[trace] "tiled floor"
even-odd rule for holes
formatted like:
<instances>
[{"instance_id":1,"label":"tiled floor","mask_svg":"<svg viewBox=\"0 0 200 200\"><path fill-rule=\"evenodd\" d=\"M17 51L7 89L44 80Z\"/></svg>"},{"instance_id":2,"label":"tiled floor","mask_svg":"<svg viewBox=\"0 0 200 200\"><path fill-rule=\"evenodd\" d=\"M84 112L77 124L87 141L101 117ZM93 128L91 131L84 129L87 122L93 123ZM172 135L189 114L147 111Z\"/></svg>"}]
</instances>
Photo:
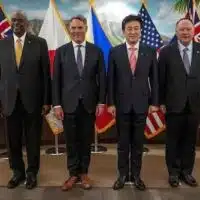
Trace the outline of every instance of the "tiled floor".
<instances>
[{"instance_id":1,"label":"tiled floor","mask_svg":"<svg viewBox=\"0 0 200 200\"><path fill-rule=\"evenodd\" d=\"M8 190L5 186L11 175L8 165L8 159L0 159L0 187L0 200L35 200L33 199L42 200L53 200L55 199L60 200L64 199L71 200L76 200L80 199L85 200L102 200L106 199L111 200L124 200L128 199L145 200L197 200L200 196L200 187L196 188L190 188L183 184L181 185L179 189L172 189L168 186L167 179L167 172L165 164L164 151L163 146L149 146L150 152L144 155L142 174L142 176L148 188L146 192L137 192L132 185L127 185L122 191L113 191L111 187L117 175L116 164L117 160L116 153L116 145L104 145L108 147L108 151L100 154L99 153L93 154L90 169L90 175L93 181L94 189L90 191L84 191L79 188L79 185L70 192L61 192L60 187L68 175L66 168L66 156L62 155L54 156L45 154L46 147L41 149L41 170L38 179L39 187L31 191L26 190L23 185L16 189L12 190ZM200 183L200 151L197 151L197 157L194 172L196 178Z\"/></svg>"},{"instance_id":2,"label":"tiled floor","mask_svg":"<svg viewBox=\"0 0 200 200\"><path fill-rule=\"evenodd\" d=\"M178 189L174 190L168 189L151 189L144 192L137 191L131 188L125 188L120 191L114 191L110 188L95 188L89 191L84 191L80 189L75 189L71 191L67 192L63 192L57 187L40 187L30 191L24 189L20 187L14 190L9 190L0 186L0 200L56 200L112 200L199 200L200 194L200 189Z\"/></svg>"}]
</instances>

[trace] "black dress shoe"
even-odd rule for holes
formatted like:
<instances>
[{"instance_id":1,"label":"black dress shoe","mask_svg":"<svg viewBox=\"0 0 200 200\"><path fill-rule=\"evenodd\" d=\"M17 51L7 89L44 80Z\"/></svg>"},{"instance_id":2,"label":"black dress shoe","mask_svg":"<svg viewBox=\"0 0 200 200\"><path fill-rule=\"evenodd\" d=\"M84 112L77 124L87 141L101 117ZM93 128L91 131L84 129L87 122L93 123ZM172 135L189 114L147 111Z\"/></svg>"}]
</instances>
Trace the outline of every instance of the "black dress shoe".
<instances>
[{"instance_id":1,"label":"black dress shoe","mask_svg":"<svg viewBox=\"0 0 200 200\"><path fill-rule=\"evenodd\" d=\"M140 177L136 177L138 178L134 178L133 180L135 187L136 188L141 191L143 191L147 188L146 187L144 183L141 179Z\"/></svg>"},{"instance_id":2,"label":"black dress shoe","mask_svg":"<svg viewBox=\"0 0 200 200\"><path fill-rule=\"evenodd\" d=\"M117 180L115 182L113 186L113 189L116 190L122 189L124 187L126 179L126 176L119 176Z\"/></svg>"},{"instance_id":3,"label":"black dress shoe","mask_svg":"<svg viewBox=\"0 0 200 200\"><path fill-rule=\"evenodd\" d=\"M183 182L190 186L195 187L199 186L198 185L198 184L196 180L192 175L186 174L185 175L181 175L180 178Z\"/></svg>"},{"instance_id":4,"label":"black dress shoe","mask_svg":"<svg viewBox=\"0 0 200 200\"><path fill-rule=\"evenodd\" d=\"M26 188L28 189L32 189L36 187L37 185L37 180L36 175L32 174L27 174L26 183Z\"/></svg>"},{"instance_id":5,"label":"black dress shoe","mask_svg":"<svg viewBox=\"0 0 200 200\"><path fill-rule=\"evenodd\" d=\"M178 187L179 185L179 177L174 175L170 175L168 181L172 188L173 187Z\"/></svg>"},{"instance_id":6,"label":"black dress shoe","mask_svg":"<svg viewBox=\"0 0 200 200\"><path fill-rule=\"evenodd\" d=\"M16 187L21 184L21 183L25 181L25 175L20 173L15 173L11 179L9 181L7 185L7 188L12 189Z\"/></svg>"}]
</instances>

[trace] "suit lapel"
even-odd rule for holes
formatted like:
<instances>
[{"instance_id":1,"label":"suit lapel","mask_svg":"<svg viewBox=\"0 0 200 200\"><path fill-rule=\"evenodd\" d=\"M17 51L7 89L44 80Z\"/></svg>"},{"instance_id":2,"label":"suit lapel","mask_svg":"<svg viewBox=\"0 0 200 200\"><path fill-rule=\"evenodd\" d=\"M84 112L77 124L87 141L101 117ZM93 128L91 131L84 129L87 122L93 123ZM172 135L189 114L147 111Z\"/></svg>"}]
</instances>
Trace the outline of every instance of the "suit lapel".
<instances>
[{"instance_id":1,"label":"suit lapel","mask_svg":"<svg viewBox=\"0 0 200 200\"><path fill-rule=\"evenodd\" d=\"M145 54L145 50L144 46L140 43L139 48L137 61L136 66L135 75L137 73L138 69L140 66L142 61L144 60L143 57Z\"/></svg>"},{"instance_id":2,"label":"suit lapel","mask_svg":"<svg viewBox=\"0 0 200 200\"><path fill-rule=\"evenodd\" d=\"M16 71L17 67L16 69L17 64L16 63L15 48L14 41L14 37L12 37L14 36L10 37L8 41L9 41L9 49L11 49L11 55L10 53L13 63L14 68Z\"/></svg>"},{"instance_id":3,"label":"suit lapel","mask_svg":"<svg viewBox=\"0 0 200 200\"><path fill-rule=\"evenodd\" d=\"M131 68L130 65L128 53L126 44L125 42L122 46L122 49L120 53L121 54L120 57L122 57L123 61L123 65L126 67L127 71L127 72L132 74Z\"/></svg>"},{"instance_id":4,"label":"suit lapel","mask_svg":"<svg viewBox=\"0 0 200 200\"><path fill-rule=\"evenodd\" d=\"M190 74L195 74L195 70L197 67L197 63L196 63L200 55L200 51L197 47L196 43L194 41L193 43L192 58L190 72Z\"/></svg>"},{"instance_id":5,"label":"suit lapel","mask_svg":"<svg viewBox=\"0 0 200 200\"><path fill-rule=\"evenodd\" d=\"M67 52L66 57L67 55L66 60L69 62L71 62L72 70L76 70L75 71L78 75L79 73L77 65L75 56L74 49L72 42L70 42L68 48L67 47Z\"/></svg>"},{"instance_id":6,"label":"suit lapel","mask_svg":"<svg viewBox=\"0 0 200 200\"><path fill-rule=\"evenodd\" d=\"M74 52L74 48L72 42L69 43L69 47L68 50L70 51L67 52L67 56L70 58L74 65L75 64L76 66L76 61Z\"/></svg>"},{"instance_id":7,"label":"suit lapel","mask_svg":"<svg viewBox=\"0 0 200 200\"><path fill-rule=\"evenodd\" d=\"M189 75L196 73L194 72L196 68L196 61L200 55L200 51L198 50L195 42L193 42L192 58L191 63L190 71ZM176 58L177 58L177 62L180 63L181 67L183 67L184 70L187 75L188 75L183 62L177 42L175 42L174 46L173 50L174 48L174 52L173 52Z\"/></svg>"},{"instance_id":8,"label":"suit lapel","mask_svg":"<svg viewBox=\"0 0 200 200\"><path fill-rule=\"evenodd\" d=\"M27 32L25 39L23 48L22 53L21 59L20 61L19 70L22 68L25 60L28 55L27 55L28 53L30 57L31 46L33 41L32 41L31 37Z\"/></svg>"},{"instance_id":9,"label":"suit lapel","mask_svg":"<svg viewBox=\"0 0 200 200\"><path fill-rule=\"evenodd\" d=\"M123 59L124 57L124 62L125 66L129 67L127 68L130 74L131 73L132 75L132 72L129 60L128 52L126 44L123 44L122 48L122 52L121 52ZM136 74L141 64L142 59L143 61L143 57L145 54L144 50L145 52L145 50L143 45L141 43L139 46L139 50L137 60L135 72L134 74Z\"/></svg>"},{"instance_id":10,"label":"suit lapel","mask_svg":"<svg viewBox=\"0 0 200 200\"><path fill-rule=\"evenodd\" d=\"M85 53L85 58L84 65L84 69L82 70L84 70L88 63L88 58L89 58L88 54L89 56L90 47L88 42L86 42Z\"/></svg>"},{"instance_id":11,"label":"suit lapel","mask_svg":"<svg viewBox=\"0 0 200 200\"><path fill-rule=\"evenodd\" d=\"M174 62L176 62L176 64L177 64L183 69L186 74L187 74L187 72L184 65L180 52L178 45L178 42L175 42L172 46L172 53L173 59L175 56Z\"/></svg>"}]
</instances>

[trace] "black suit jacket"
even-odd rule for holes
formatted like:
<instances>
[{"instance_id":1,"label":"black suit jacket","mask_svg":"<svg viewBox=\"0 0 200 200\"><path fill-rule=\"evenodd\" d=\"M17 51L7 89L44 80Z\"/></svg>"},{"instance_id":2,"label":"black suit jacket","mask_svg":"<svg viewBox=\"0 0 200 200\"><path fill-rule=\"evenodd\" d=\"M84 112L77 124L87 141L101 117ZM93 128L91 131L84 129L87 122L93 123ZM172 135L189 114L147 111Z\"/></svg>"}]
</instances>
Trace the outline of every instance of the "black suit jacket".
<instances>
[{"instance_id":1,"label":"black suit jacket","mask_svg":"<svg viewBox=\"0 0 200 200\"><path fill-rule=\"evenodd\" d=\"M0 97L4 115L10 115L14 109L17 95L17 91L19 90L21 97L23 103L26 110L30 113L40 109L42 105L51 105L51 80L49 70L49 61L47 45L46 41L43 39L27 33L25 38L21 60L19 70L16 64L14 44L14 38L10 37L0 41Z\"/></svg>"},{"instance_id":2,"label":"black suit jacket","mask_svg":"<svg viewBox=\"0 0 200 200\"><path fill-rule=\"evenodd\" d=\"M160 53L158 65L159 67L159 71L160 93L160 104L164 104L167 108L167 112L179 112L183 110L185 106L187 99L193 112L200 112L200 44L193 42L193 46L192 61L189 75L187 74L180 54L177 42L169 45L163 48Z\"/></svg>"},{"instance_id":3,"label":"black suit jacket","mask_svg":"<svg viewBox=\"0 0 200 200\"><path fill-rule=\"evenodd\" d=\"M78 69L75 58L73 45L71 41L58 49L56 53L54 67L53 80L52 84L53 90L53 106L61 105L65 113L73 113L76 109L79 99L82 98L85 109L89 112L95 112L97 103L105 104L105 94L106 90L105 85L106 77L104 60L102 51L98 47L93 44L86 42L86 46L85 61L84 67L81 77L79 74Z\"/></svg>"},{"instance_id":4,"label":"black suit jacket","mask_svg":"<svg viewBox=\"0 0 200 200\"><path fill-rule=\"evenodd\" d=\"M156 51L140 43L139 48L138 57L135 72L133 76L130 66L126 44L125 43L111 49L109 55L108 78L108 104L116 106L118 111L126 113L130 111L133 108L136 113L143 113L147 112L149 104L158 105L158 79L157 66Z\"/></svg>"}]
</instances>

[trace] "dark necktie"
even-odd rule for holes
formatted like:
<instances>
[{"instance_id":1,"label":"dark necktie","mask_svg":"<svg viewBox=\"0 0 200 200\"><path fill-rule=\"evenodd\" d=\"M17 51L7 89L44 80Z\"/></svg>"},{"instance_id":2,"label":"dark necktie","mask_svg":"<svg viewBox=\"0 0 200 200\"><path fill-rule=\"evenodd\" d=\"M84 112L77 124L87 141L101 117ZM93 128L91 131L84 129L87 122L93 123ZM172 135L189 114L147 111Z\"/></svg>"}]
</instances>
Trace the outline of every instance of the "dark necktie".
<instances>
[{"instance_id":1,"label":"dark necktie","mask_svg":"<svg viewBox=\"0 0 200 200\"><path fill-rule=\"evenodd\" d=\"M184 48L183 51L183 60L184 66L186 70L187 74L189 74L190 70L190 63L188 53L187 54L188 48Z\"/></svg>"},{"instance_id":2,"label":"dark necktie","mask_svg":"<svg viewBox=\"0 0 200 200\"><path fill-rule=\"evenodd\" d=\"M83 62L81 50L82 45L78 45L77 48L78 46L77 57L77 65L79 73L81 76L83 69Z\"/></svg>"}]
</instances>

